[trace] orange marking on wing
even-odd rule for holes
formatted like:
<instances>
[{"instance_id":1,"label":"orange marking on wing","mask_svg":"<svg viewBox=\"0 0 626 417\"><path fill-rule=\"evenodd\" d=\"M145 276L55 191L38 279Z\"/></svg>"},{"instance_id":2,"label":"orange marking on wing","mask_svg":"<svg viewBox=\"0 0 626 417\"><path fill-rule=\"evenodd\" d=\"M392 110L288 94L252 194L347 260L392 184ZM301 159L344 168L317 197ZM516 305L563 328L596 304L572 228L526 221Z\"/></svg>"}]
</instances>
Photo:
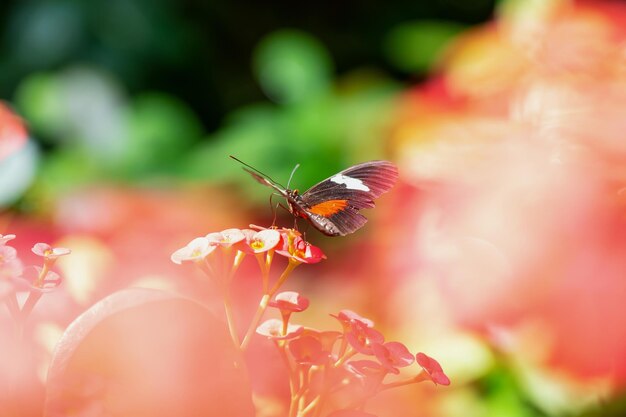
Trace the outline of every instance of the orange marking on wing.
<instances>
[{"instance_id":1,"label":"orange marking on wing","mask_svg":"<svg viewBox=\"0 0 626 417\"><path fill-rule=\"evenodd\" d=\"M323 216L328 217L345 209L348 204L348 200L330 200L317 204L313 206L308 209L309 212Z\"/></svg>"}]
</instances>

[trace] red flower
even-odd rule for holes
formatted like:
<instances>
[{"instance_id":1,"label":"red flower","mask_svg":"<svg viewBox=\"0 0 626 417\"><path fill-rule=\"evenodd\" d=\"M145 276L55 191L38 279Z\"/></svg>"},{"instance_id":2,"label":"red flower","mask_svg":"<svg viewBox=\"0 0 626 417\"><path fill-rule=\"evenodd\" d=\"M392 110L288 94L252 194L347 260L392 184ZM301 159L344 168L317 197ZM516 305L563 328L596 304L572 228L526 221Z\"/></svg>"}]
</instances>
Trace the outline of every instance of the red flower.
<instances>
[{"instance_id":1,"label":"red flower","mask_svg":"<svg viewBox=\"0 0 626 417\"><path fill-rule=\"evenodd\" d=\"M350 328L354 323L359 323L366 327L372 328L374 325L373 321L363 317L353 311L346 309L340 311L338 315L330 315L338 320L346 330Z\"/></svg>"},{"instance_id":2,"label":"red flower","mask_svg":"<svg viewBox=\"0 0 626 417\"><path fill-rule=\"evenodd\" d=\"M374 377L379 378L387 373L387 371L384 366L377 362L370 360L357 360L353 361L350 361L345 364L345 369L354 375L359 378L367 378Z\"/></svg>"},{"instance_id":3,"label":"red flower","mask_svg":"<svg viewBox=\"0 0 626 417\"><path fill-rule=\"evenodd\" d=\"M372 344L381 344L384 342L384 338L383 334L372 328L366 326L360 322L354 321L350 329L346 334L346 339L353 348L360 353L369 355L373 355Z\"/></svg>"},{"instance_id":4,"label":"red flower","mask_svg":"<svg viewBox=\"0 0 626 417\"><path fill-rule=\"evenodd\" d=\"M328 352L324 350L321 341L317 338L311 335L305 335L290 341L288 347L295 361L296 362L302 365L322 365L328 362L329 356Z\"/></svg>"},{"instance_id":5,"label":"red flower","mask_svg":"<svg viewBox=\"0 0 626 417\"><path fill-rule=\"evenodd\" d=\"M420 352L416 354L416 360L418 364L422 367L424 371L428 376L435 384L444 385L449 385L450 381L443 371L442 367L436 360L430 357L425 354Z\"/></svg>"},{"instance_id":6,"label":"red flower","mask_svg":"<svg viewBox=\"0 0 626 417\"><path fill-rule=\"evenodd\" d=\"M316 338L321 342L323 350L327 351L330 354L336 341L342 336L342 333L335 331L321 331L311 328L305 328L303 335L308 335L312 336Z\"/></svg>"},{"instance_id":7,"label":"red flower","mask_svg":"<svg viewBox=\"0 0 626 417\"><path fill-rule=\"evenodd\" d=\"M406 347L406 346L399 342L389 342L382 344L373 344L372 349L376 357L387 370L396 374L399 373L398 367L405 367L411 365L414 361L413 355Z\"/></svg>"},{"instance_id":8,"label":"red flower","mask_svg":"<svg viewBox=\"0 0 626 417\"><path fill-rule=\"evenodd\" d=\"M294 260L301 263L309 263L307 264L317 263L326 258L321 249L305 241L299 232L293 229L281 229L281 235L282 239L276 253Z\"/></svg>"}]
</instances>

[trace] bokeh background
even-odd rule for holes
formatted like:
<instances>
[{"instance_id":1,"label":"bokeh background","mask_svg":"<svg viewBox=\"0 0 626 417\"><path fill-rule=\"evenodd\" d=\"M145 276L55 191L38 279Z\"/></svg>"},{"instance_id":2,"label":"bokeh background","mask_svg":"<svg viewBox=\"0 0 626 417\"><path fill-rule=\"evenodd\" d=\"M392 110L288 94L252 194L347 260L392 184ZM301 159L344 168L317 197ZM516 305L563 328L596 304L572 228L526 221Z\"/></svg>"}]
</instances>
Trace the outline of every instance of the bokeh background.
<instances>
[{"instance_id":1,"label":"bokeh background","mask_svg":"<svg viewBox=\"0 0 626 417\"><path fill-rule=\"evenodd\" d=\"M54 346L69 323L101 298L126 287L160 288L197 299L220 315L219 299L193 271L172 265L169 254L198 235L253 223L269 226L274 220L268 190L252 180L228 155L239 157L284 184L296 163L300 163L291 185L302 190L349 165L371 159L389 159L399 165L400 183L379 201L364 229L346 238L327 238L310 229L306 237L327 252L328 261L296 272L287 286L308 295L313 305L301 320L308 325L329 328L336 326L328 315L346 307L374 319L389 337L438 358L453 382L449 388L412 386L376 398L370 406L379 416L617 416L626 413L622 389L626 380L626 137L626 4L619 1L529 0L440 0L404 2L344 1L331 6L317 3L144 0L44 1L25 0L0 3L0 233L16 233L15 245L27 262L32 243L46 241L71 248L73 253L59 265L64 285L39 303L27 327L32 373L22 379L20 394L6 389L2 402L27 397L24 415L42 415L45 379ZM271 368L257 374L258 416L279 416L284 386ZM254 309L258 280L253 261L241 271L236 296L242 320ZM11 339L10 317L0 313L2 340ZM8 343L0 365L7 370L15 352ZM291 216L278 210L277 224L292 226ZM261 340L255 352L264 354Z\"/></svg>"}]
</instances>

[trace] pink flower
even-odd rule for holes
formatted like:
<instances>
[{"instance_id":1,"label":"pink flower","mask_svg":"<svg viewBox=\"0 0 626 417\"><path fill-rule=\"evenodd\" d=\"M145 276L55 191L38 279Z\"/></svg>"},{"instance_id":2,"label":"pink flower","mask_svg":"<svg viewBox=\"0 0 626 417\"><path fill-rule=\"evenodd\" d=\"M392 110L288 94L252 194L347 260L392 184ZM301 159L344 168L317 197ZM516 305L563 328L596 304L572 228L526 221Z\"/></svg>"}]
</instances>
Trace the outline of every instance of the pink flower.
<instances>
[{"instance_id":1,"label":"pink flower","mask_svg":"<svg viewBox=\"0 0 626 417\"><path fill-rule=\"evenodd\" d=\"M324 350L321 341L315 337L310 335L305 335L290 341L288 347L294 359L294 361L302 365L323 365L328 361L329 357L328 352Z\"/></svg>"},{"instance_id":2,"label":"pink flower","mask_svg":"<svg viewBox=\"0 0 626 417\"><path fill-rule=\"evenodd\" d=\"M246 240L242 240L237 248L247 253L263 253L275 248L280 241L281 237L280 233L274 229L265 229L258 232L250 229L241 230Z\"/></svg>"},{"instance_id":3,"label":"pink flower","mask_svg":"<svg viewBox=\"0 0 626 417\"><path fill-rule=\"evenodd\" d=\"M345 369L355 376L359 378L368 378L375 377L379 379L387 373L387 371L380 363L370 360L356 360L354 361L350 361L345 364Z\"/></svg>"},{"instance_id":4,"label":"pink flower","mask_svg":"<svg viewBox=\"0 0 626 417\"><path fill-rule=\"evenodd\" d=\"M366 327L371 327L375 326L373 321L363 317L353 311L346 309L340 311L338 315L330 315L340 321L344 329L348 329L355 323L359 323Z\"/></svg>"},{"instance_id":5,"label":"pink flower","mask_svg":"<svg viewBox=\"0 0 626 417\"><path fill-rule=\"evenodd\" d=\"M17 277L21 275L23 267L21 260L17 258L4 262L0 262L0 280L5 279L9 279Z\"/></svg>"},{"instance_id":6,"label":"pink flower","mask_svg":"<svg viewBox=\"0 0 626 417\"><path fill-rule=\"evenodd\" d=\"M19 258L17 258L17 253L16 249L10 246L0 245L0 279L9 279L17 277L22 273L22 264Z\"/></svg>"},{"instance_id":7,"label":"pink flower","mask_svg":"<svg viewBox=\"0 0 626 417\"><path fill-rule=\"evenodd\" d=\"M171 256L172 263L180 264L186 262L196 262L203 259L215 250L216 246L210 244L208 239L204 237L200 237L194 239L184 247L175 251Z\"/></svg>"},{"instance_id":8,"label":"pink flower","mask_svg":"<svg viewBox=\"0 0 626 417\"><path fill-rule=\"evenodd\" d=\"M321 249L305 241L299 232L293 229L282 229L281 234L282 239L276 252L281 255L289 258L301 263L306 263L310 264L317 263L326 258L325 254L321 250Z\"/></svg>"},{"instance_id":9,"label":"pink flower","mask_svg":"<svg viewBox=\"0 0 626 417\"><path fill-rule=\"evenodd\" d=\"M399 342L390 342L382 344L373 344L372 349L374 354L379 361L387 370L396 374L399 373L397 367L405 367L411 365L414 361L413 355L406 347L406 346Z\"/></svg>"},{"instance_id":10,"label":"pink flower","mask_svg":"<svg viewBox=\"0 0 626 417\"><path fill-rule=\"evenodd\" d=\"M384 337L381 333L374 329L366 326L359 322L354 322L349 330L346 334L346 339L353 348L360 353L369 355L373 355L372 345L377 344L382 344L384 341Z\"/></svg>"},{"instance_id":11,"label":"pink flower","mask_svg":"<svg viewBox=\"0 0 626 417\"><path fill-rule=\"evenodd\" d=\"M0 234L0 245L4 245L9 241L13 239L15 239L16 236L14 234L10 234L4 235Z\"/></svg>"},{"instance_id":12,"label":"pink flower","mask_svg":"<svg viewBox=\"0 0 626 417\"><path fill-rule=\"evenodd\" d=\"M342 335L342 333L335 331L322 331L312 328L305 328L302 334L302 336L312 337L318 340L321 344L321 348L329 358L331 356L334 346L336 342Z\"/></svg>"},{"instance_id":13,"label":"pink flower","mask_svg":"<svg viewBox=\"0 0 626 417\"><path fill-rule=\"evenodd\" d=\"M416 354L416 360L419 365L423 368L423 370L433 382L433 383L446 386L450 384L449 378L445 374L441 366L436 360L430 357L425 354L420 352Z\"/></svg>"},{"instance_id":14,"label":"pink flower","mask_svg":"<svg viewBox=\"0 0 626 417\"><path fill-rule=\"evenodd\" d=\"M49 245L45 243L37 243L32 247L32 252L39 256L41 256L47 259L55 259L61 256L67 255L71 253L71 250L66 248L60 247L54 247L54 248Z\"/></svg>"},{"instance_id":15,"label":"pink flower","mask_svg":"<svg viewBox=\"0 0 626 417\"><path fill-rule=\"evenodd\" d=\"M4 245L0 245L0 264L7 262L9 262L17 258L17 251L14 247Z\"/></svg>"},{"instance_id":16,"label":"pink flower","mask_svg":"<svg viewBox=\"0 0 626 417\"><path fill-rule=\"evenodd\" d=\"M5 297L15 292L15 285L13 281L5 279L0 279L0 301Z\"/></svg>"},{"instance_id":17,"label":"pink flower","mask_svg":"<svg viewBox=\"0 0 626 417\"><path fill-rule=\"evenodd\" d=\"M48 292L54 290L62 283L62 279L56 272L50 271L46 272L45 276L42 276L43 268L36 266L30 266L25 268L22 275L18 280L23 280L30 286L31 290L35 290L41 292Z\"/></svg>"},{"instance_id":18,"label":"pink flower","mask_svg":"<svg viewBox=\"0 0 626 417\"><path fill-rule=\"evenodd\" d=\"M239 242L243 241L246 237L243 232L239 229L235 228L230 228L232 229L227 229L220 232L215 232L207 234L206 237L211 245L216 245L225 247L229 247Z\"/></svg>"},{"instance_id":19,"label":"pink flower","mask_svg":"<svg viewBox=\"0 0 626 417\"><path fill-rule=\"evenodd\" d=\"M309 300L305 297L296 292L290 291L286 291L280 293L275 296L274 300L270 301L269 306L277 308L282 311L291 312L301 312L308 308L309 304Z\"/></svg>"},{"instance_id":20,"label":"pink flower","mask_svg":"<svg viewBox=\"0 0 626 417\"><path fill-rule=\"evenodd\" d=\"M296 337L302 333L304 329L304 327L300 325L296 325L290 324L286 327L286 332L284 325L282 321L277 319L269 319L257 327L256 333L274 340L285 340L290 339Z\"/></svg>"}]
</instances>

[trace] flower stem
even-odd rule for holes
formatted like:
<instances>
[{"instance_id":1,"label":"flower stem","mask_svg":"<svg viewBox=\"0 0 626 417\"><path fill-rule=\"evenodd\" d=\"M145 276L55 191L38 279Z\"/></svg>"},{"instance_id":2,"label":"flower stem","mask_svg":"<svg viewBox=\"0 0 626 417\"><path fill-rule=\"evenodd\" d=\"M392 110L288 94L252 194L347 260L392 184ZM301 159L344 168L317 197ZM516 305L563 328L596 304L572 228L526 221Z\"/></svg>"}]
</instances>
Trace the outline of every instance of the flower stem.
<instances>
[{"instance_id":1,"label":"flower stem","mask_svg":"<svg viewBox=\"0 0 626 417\"><path fill-rule=\"evenodd\" d=\"M378 390L378 392L380 392L389 389L395 388L414 383L420 382L414 377L405 380L399 381L398 381L386 384L381 384Z\"/></svg>"},{"instance_id":2,"label":"flower stem","mask_svg":"<svg viewBox=\"0 0 626 417\"><path fill-rule=\"evenodd\" d=\"M350 358L354 356L359 352L351 348L346 351L344 355L336 361L333 365L334 369L342 365Z\"/></svg>"},{"instance_id":3,"label":"flower stem","mask_svg":"<svg viewBox=\"0 0 626 417\"><path fill-rule=\"evenodd\" d=\"M19 319L20 315L20 310L19 305L17 300L17 296L15 293L10 295L5 299L5 304L13 319L16 323Z\"/></svg>"},{"instance_id":4,"label":"flower stem","mask_svg":"<svg viewBox=\"0 0 626 417\"><path fill-rule=\"evenodd\" d=\"M38 291L30 291L28 297L23 306L20 313L20 321L24 323L34 308L36 304L41 297L42 293Z\"/></svg>"},{"instance_id":5,"label":"flower stem","mask_svg":"<svg viewBox=\"0 0 626 417\"><path fill-rule=\"evenodd\" d=\"M233 260L231 268L226 281L229 283L231 282L233 277L237 271L241 263L245 257L246 253L238 250Z\"/></svg>"},{"instance_id":6,"label":"flower stem","mask_svg":"<svg viewBox=\"0 0 626 417\"><path fill-rule=\"evenodd\" d=\"M266 261L266 257L264 253L259 253L255 255L261 271L262 279L262 288L263 294L267 294L269 286L269 266Z\"/></svg>"},{"instance_id":7,"label":"flower stem","mask_svg":"<svg viewBox=\"0 0 626 417\"><path fill-rule=\"evenodd\" d=\"M261 319L268 305L271 298L280 287L284 283L291 273L301 262L293 261L290 259L289 263L270 291L265 293L261 299L259 305L240 346L241 351L245 351L249 345L252 335L258 326Z\"/></svg>"},{"instance_id":8,"label":"flower stem","mask_svg":"<svg viewBox=\"0 0 626 417\"><path fill-rule=\"evenodd\" d=\"M310 412L315 409L315 407L319 404L322 397L321 394L317 396L309 403L309 404L300 411L299 416L304 416Z\"/></svg>"},{"instance_id":9,"label":"flower stem","mask_svg":"<svg viewBox=\"0 0 626 417\"><path fill-rule=\"evenodd\" d=\"M256 329L269 303L271 295L269 294L264 294L260 301L256 312L250 324L242 342L240 346L240 349L242 352L246 350L250 342L252 335Z\"/></svg>"},{"instance_id":10,"label":"flower stem","mask_svg":"<svg viewBox=\"0 0 626 417\"><path fill-rule=\"evenodd\" d=\"M228 327L231 339L234 347L240 346L240 342L237 333L232 307L232 303L230 295L230 292L228 288L223 288L223 303Z\"/></svg>"},{"instance_id":11,"label":"flower stem","mask_svg":"<svg viewBox=\"0 0 626 417\"><path fill-rule=\"evenodd\" d=\"M287 266L272 288L269 293L270 296L275 294L275 293L286 280L294 269L301 263L291 258Z\"/></svg>"}]
</instances>

